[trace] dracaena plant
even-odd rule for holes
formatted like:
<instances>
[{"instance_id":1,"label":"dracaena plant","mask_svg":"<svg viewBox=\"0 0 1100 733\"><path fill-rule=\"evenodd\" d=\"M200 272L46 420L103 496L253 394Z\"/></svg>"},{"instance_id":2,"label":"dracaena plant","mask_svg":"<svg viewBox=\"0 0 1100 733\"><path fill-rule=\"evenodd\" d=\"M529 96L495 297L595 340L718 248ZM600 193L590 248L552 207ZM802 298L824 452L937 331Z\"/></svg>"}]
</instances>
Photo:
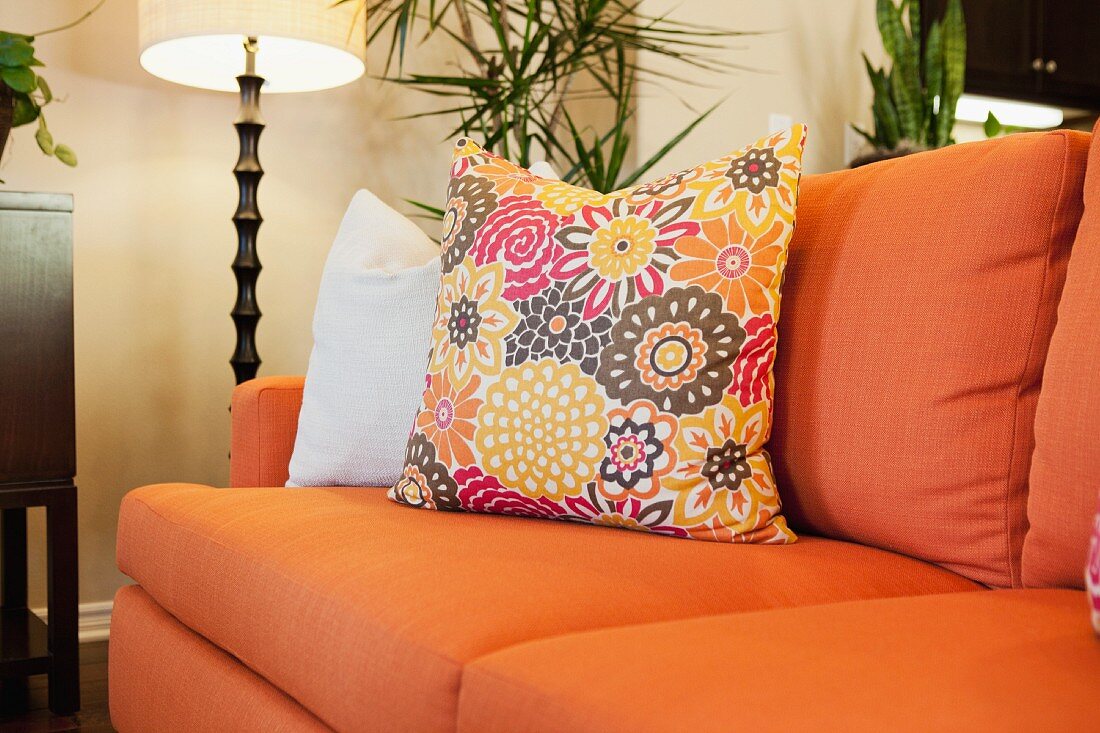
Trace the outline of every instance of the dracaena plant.
<instances>
[{"instance_id":1,"label":"dracaena plant","mask_svg":"<svg viewBox=\"0 0 1100 733\"><path fill-rule=\"evenodd\" d=\"M75 166L77 162L76 154L66 145L56 143L46 123L44 108L54 101L52 90L43 76L36 71L45 66L35 55L34 43L37 37L69 29L84 21L103 5L106 0L101 0L76 20L58 27L30 35L5 31L0 31L0 128L5 138L9 127L14 128L37 123L36 142L43 153L56 158L68 166ZM0 153L3 148L5 140L0 138Z\"/></svg>"},{"instance_id":2,"label":"dracaena plant","mask_svg":"<svg viewBox=\"0 0 1100 733\"><path fill-rule=\"evenodd\" d=\"M874 93L872 110L874 125L871 132L852 125L875 149L890 151L903 147L937 148L952 144L956 105L964 87L966 59L966 32L961 0L949 0L943 18L930 24L927 38L922 40L919 0L877 0L877 23L885 49L891 60L891 69L875 68L864 53L864 60Z\"/></svg>"},{"instance_id":3,"label":"dracaena plant","mask_svg":"<svg viewBox=\"0 0 1100 733\"><path fill-rule=\"evenodd\" d=\"M383 79L447 100L440 108L412 116L439 116L450 120L447 136L470 136L521 165L529 167L534 157L546 157L569 182L607 192L635 183L713 111L714 106L700 113L642 164L630 168L631 150L630 121L636 110L638 85L672 79L678 82L702 81L704 73L743 67L718 58L730 39L743 33L643 15L638 0L336 0L335 5L356 1L367 17L368 43L388 42L388 61ZM461 59L437 73L407 72L404 66L414 47L438 35L449 39ZM577 120L577 105L596 98L613 101L603 122L586 125ZM656 72L639 64L640 52L678 62L684 68ZM417 203L428 212L438 211Z\"/></svg>"}]
</instances>

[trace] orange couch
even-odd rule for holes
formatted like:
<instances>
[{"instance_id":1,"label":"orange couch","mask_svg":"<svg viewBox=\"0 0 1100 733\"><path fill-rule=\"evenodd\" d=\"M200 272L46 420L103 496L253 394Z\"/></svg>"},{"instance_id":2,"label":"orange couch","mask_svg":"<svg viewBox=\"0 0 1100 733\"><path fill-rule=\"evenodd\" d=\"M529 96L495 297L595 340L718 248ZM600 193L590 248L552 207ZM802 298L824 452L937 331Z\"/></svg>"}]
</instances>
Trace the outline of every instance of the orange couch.
<instances>
[{"instance_id":1,"label":"orange couch","mask_svg":"<svg viewBox=\"0 0 1100 733\"><path fill-rule=\"evenodd\" d=\"M137 488L122 503L118 537L118 566L138 583L118 591L110 644L110 701L113 724L123 733L142 731L322 731L605 732L767 730L1086 730L1100 726L1100 642L1091 632L1081 579L1087 523L1100 472L1097 361L1100 356L1100 151L1084 177L1089 135L1060 133L1017 136L806 179L784 292L773 451L782 495L801 540L786 547L736 546L550 521L409 510L370 488L254 488L284 484L303 390L301 377L268 377L239 386L233 399L232 490L177 484ZM1043 408L1048 390L1057 404L1073 393L1085 409ZM1031 466L1036 441L1044 454L1041 468ZM958 249L957 262L933 255ZM1074 482L1058 470L1072 461Z\"/></svg>"}]
</instances>

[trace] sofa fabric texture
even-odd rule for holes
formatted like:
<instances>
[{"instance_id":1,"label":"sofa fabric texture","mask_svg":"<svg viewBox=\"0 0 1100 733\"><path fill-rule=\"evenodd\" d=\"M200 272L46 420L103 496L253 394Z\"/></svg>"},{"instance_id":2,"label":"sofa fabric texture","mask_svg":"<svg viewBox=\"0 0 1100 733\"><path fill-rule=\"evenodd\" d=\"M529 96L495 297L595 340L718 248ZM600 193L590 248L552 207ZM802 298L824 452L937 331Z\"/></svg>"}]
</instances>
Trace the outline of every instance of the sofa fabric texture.
<instances>
[{"instance_id":1,"label":"sofa fabric texture","mask_svg":"<svg viewBox=\"0 0 1100 733\"><path fill-rule=\"evenodd\" d=\"M1082 209L1080 192L1089 140L1088 134L1060 131L957 146L803 180L798 226L791 245L776 367L776 402L772 452L785 509L795 530L863 543L932 561L991 586L1019 586L1036 403L1067 264Z\"/></svg>"},{"instance_id":2,"label":"sofa fabric texture","mask_svg":"<svg viewBox=\"0 0 1100 733\"><path fill-rule=\"evenodd\" d=\"M1078 230L1058 312L1058 322L1051 339L1035 421L1035 448L1031 469L1027 509L1030 526L1023 548L1023 583L1031 587L1083 587L1082 560L1085 554L1090 530L1089 513L1100 490L1100 147L1091 147L1084 187L1084 213Z\"/></svg>"},{"instance_id":3,"label":"sofa fabric texture","mask_svg":"<svg viewBox=\"0 0 1100 733\"><path fill-rule=\"evenodd\" d=\"M978 590L978 585L933 565L872 548L809 537L787 547L673 541L654 535L572 523L410 510L387 500L382 489L220 489L191 485L161 485L132 491L122 503L118 539L119 564L162 608L198 634L241 661L337 731L453 731L463 664L475 658L521 642L579 631L698 616L878 597Z\"/></svg>"},{"instance_id":4,"label":"sofa fabric texture","mask_svg":"<svg viewBox=\"0 0 1100 733\"><path fill-rule=\"evenodd\" d=\"M227 731L235 733L328 733L332 730L278 689L239 663L236 659L178 622L137 586L125 586L118 591L113 604L108 677L111 723L120 733L143 733L154 729L159 733L193 733Z\"/></svg>"},{"instance_id":5,"label":"sofa fabric texture","mask_svg":"<svg viewBox=\"0 0 1100 733\"><path fill-rule=\"evenodd\" d=\"M260 378L243 383L234 390L231 405L232 428L230 458L230 482L232 486L246 487L257 486L284 486L288 479L288 465L293 449L303 397L304 378L300 376L274 376Z\"/></svg>"},{"instance_id":6,"label":"sofa fabric texture","mask_svg":"<svg viewBox=\"0 0 1100 733\"><path fill-rule=\"evenodd\" d=\"M423 400L406 452L404 474L389 493L394 500L414 507L578 520L676 536L730 542L786 543L795 540L780 513L780 501L765 445L771 430L772 369L779 312L779 290L794 221L806 128L798 124L729 155L649 183L606 194L538 178L464 139L456 147L444 222L441 284Z\"/></svg>"},{"instance_id":7,"label":"sofa fabric texture","mask_svg":"<svg viewBox=\"0 0 1100 733\"><path fill-rule=\"evenodd\" d=\"M1008 590L879 600L702 618L571 635L516 646L474 661L463 676L457 731L463 733L663 733L669 731L724 732L735 728L749 730L880 732L966 731L971 732L1094 730L1100 715L1100 646L1081 615L1081 591ZM747 672L747 665L767 670Z\"/></svg>"}]
</instances>

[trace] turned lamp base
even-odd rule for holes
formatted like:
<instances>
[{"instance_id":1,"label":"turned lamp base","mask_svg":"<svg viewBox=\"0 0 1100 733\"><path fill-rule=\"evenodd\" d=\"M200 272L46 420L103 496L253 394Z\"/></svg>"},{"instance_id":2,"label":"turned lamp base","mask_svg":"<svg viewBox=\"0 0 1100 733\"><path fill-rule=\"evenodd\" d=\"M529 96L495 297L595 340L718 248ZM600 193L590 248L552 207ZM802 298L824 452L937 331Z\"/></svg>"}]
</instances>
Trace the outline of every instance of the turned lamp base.
<instances>
[{"instance_id":1,"label":"turned lamp base","mask_svg":"<svg viewBox=\"0 0 1100 733\"><path fill-rule=\"evenodd\" d=\"M262 315L257 303L256 284L262 267L256 250L257 233L262 221L257 202L257 190L263 171L258 156L258 141L264 126L259 107L260 92L265 80L255 73L255 56L258 49L257 38L251 37L245 41L246 72L236 78L240 89L240 111L234 123L239 139L240 154L233 171L238 184L239 194L238 204L233 219L237 234L237 251L232 266L237 285L237 295L231 314L236 330L236 345L230 360L237 384L255 378L261 361L256 348L255 335L258 322Z\"/></svg>"}]
</instances>

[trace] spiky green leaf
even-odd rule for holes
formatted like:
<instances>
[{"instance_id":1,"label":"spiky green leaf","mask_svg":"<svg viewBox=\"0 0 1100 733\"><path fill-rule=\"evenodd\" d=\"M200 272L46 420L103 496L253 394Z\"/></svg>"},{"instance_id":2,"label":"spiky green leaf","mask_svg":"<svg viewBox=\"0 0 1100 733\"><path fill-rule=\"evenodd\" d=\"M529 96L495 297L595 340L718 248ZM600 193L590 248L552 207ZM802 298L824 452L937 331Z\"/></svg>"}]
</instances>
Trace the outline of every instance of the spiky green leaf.
<instances>
[{"instance_id":1,"label":"spiky green leaf","mask_svg":"<svg viewBox=\"0 0 1100 733\"><path fill-rule=\"evenodd\" d=\"M937 117L937 126L934 145L940 147L951 143L958 100L964 90L967 48L966 29L961 0L949 0L943 21L944 83L941 99L940 112Z\"/></svg>"}]
</instances>

